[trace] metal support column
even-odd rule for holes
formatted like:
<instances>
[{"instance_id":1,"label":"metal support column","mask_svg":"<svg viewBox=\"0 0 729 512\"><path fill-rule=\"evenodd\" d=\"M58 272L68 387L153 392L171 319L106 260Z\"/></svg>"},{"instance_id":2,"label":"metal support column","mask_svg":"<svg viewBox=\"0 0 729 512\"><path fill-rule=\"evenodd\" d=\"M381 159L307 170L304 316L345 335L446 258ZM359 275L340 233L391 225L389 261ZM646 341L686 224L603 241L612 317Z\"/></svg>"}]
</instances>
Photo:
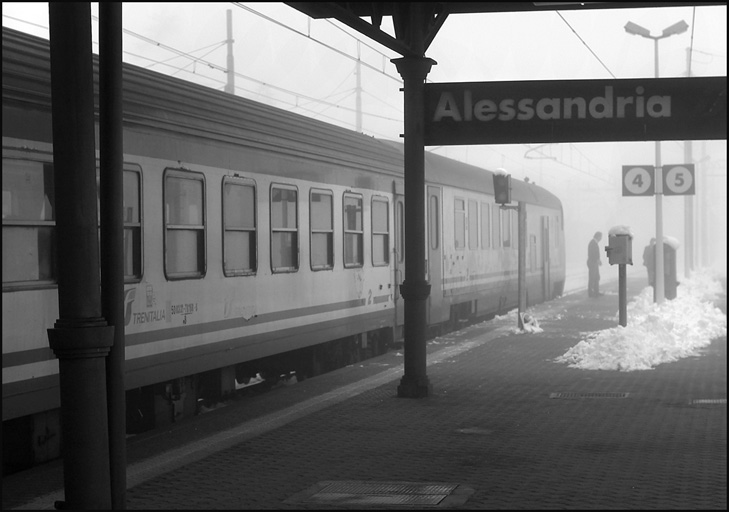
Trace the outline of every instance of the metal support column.
<instances>
[{"instance_id":1,"label":"metal support column","mask_svg":"<svg viewBox=\"0 0 729 512\"><path fill-rule=\"evenodd\" d=\"M126 433L124 307L123 175L122 62L122 2L100 2L99 7L99 107L100 167L101 271L102 314L114 330L114 342L106 361L111 487L112 508L116 510L126 509Z\"/></svg>"},{"instance_id":2,"label":"metal support column","mask_svg":"<svg viewBox=\"0 0 729 512\"><path fill-rule=\"evenodd\" d=\"M404 347L404 374L398 388L398 397L420 398L432 394L432 388L426 373L427 300L430 293L430 285L426 280L425 198L424 155L424 81L435 61L424 57L404 57L392 60L404 81L404 109L405 145L404 154L405 182L405 239L406 243L405 260L405 279L400 289L405 302Z\"/></svg>"},{"instance_id":3,"label":"metal support column","mask_svg":"<svg viewBox=\"0 0 729 512\"><path fill-rule=\"evenodd\" d=\"M59 360L63 468L64 473L65 502L55 504L62 508L85 509L111 509L105 358L113 341L113 330L101 316L95 147L91 20L90 3L51 3L49 7L51 62L53 151L56 205L56 234L59 318L52 329L48 330L50 346Z\"/></svg>"},{"instance_id":4,"label":"metal support column","mask_svg":"<svg viewBox=\"0 0 729 512\"><path fill-rule=\"evenodd\" d=\"M517 208L518 218L518 314L517 316L519 329L524 329L522 316L526 311L527 306L526 295L526 263L527 239L527 223L526 202L520 201Z\"/></svg>"}]
</instances>

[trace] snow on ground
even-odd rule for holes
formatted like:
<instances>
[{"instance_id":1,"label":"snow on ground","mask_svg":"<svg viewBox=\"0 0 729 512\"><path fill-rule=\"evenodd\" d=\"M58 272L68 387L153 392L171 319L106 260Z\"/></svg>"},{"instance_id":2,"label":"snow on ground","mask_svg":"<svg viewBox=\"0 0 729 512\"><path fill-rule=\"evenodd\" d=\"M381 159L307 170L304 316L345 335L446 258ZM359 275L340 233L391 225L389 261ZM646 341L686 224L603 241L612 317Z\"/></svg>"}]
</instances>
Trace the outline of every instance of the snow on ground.
<instances>
[{"instance_id":1,"label":"snow on ground","mask_svg":"<svg viewBox=\"0 0 729 512\"><path fill-rule=\"evenodd\" d=\"M682 280L677 290L677 297L672 300L665 300L660 305L653 302L653 288L647 287L627 305L627 325L590 333L582 340L563 355L554 360L559 363L566 363L571 367L592 370L613 370L628 371L653 369L657 365L700 354L699 350L709 345L711 340L727 335L727 316L712 303L724 292L718 280L707 271L701 270L692 274L691 278Z\"/></svg>"}]
</instances>

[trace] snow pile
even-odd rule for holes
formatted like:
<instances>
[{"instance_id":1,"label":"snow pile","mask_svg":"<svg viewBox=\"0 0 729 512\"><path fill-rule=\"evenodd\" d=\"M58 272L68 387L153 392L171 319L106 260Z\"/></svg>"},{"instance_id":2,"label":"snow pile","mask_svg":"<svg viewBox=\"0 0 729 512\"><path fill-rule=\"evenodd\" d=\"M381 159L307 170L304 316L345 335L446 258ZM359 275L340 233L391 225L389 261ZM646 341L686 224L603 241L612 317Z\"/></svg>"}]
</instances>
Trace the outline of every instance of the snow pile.
<instances>
[{"instance_id":1,"label":"snow pile","mask_svg":"<svg viewBox=\"0 0 729 512\"><path fill-rule=\"evenodd\" d=\"M538 321L536 317L529 313L525 313L522 317L522 329L515 327L510 331L514 334L519 334L540 333L544 332L540 326ZM515 319L516 315L511 315ZM512 310L511 314L512 313L517 310Z\"/></svg>"},{"instance_id":2,"label":"snow pile","mask_svg":"<svg viewBox=\"0 0 729 512\"><path fill-rule=\"evenodd\" d=\"M580 369L633 371L651 369L660 364L676 361L681 358L699 355L699 349L708 346L712 339L727 335L726 315L711 303L723 292L719 282L704 270L693 274L691 278L682 281L677 290L677 297L672 300L665 300L660 305L653 303L653 289L647 286L627 307L627 325L590 333L583 340L554 361Z\"/></svg>"}]
</instances>

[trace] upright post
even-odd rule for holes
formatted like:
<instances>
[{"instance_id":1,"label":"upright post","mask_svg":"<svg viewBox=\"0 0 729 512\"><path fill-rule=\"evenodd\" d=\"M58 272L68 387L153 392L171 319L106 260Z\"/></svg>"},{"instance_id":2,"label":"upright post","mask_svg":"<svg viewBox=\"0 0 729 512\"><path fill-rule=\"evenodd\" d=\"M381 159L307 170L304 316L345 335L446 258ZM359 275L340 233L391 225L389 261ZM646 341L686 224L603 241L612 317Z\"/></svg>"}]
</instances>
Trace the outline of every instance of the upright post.
<instances>
[{"instance_id":1,"label":"upright post","mask_svg":"<svg viewBox=\"0 0 729 512\"><path fill-rule=\"evenodd\" d=\"M523 330L523 315L526 311L527 306L526 301L526 255L527 241L526 228L527 224L526 203L520 200L518 203L518 279L518 328Z\"/></svg>"},{"instance_id":2,"label":"upright post","mask_svg":"<svg viewBox=\"0 0 729 512\"><path fill-rule=\"evenodd\" d=\"M690 277L691 273L694 269L695 253L694 228L694 206L693 195L684 195L684 235L686 248L685 265L684 264L686 278ZM688 140L684 142L684 162L688 164L692 163L693 159L692 150L692 141ZM690 48L687 48L687 77L691 77L691 53Z\"/></svg>"},{"instance_id":3,"label":"upright post","mask_svg":"<svg viewBox=\"0 0 729 512\"><path fill-rule=\"evenodd\" d=\"M663 302L665 297L664 280L663 231L662 206L662 199L663 193L662 184L661 150L660 141L655 140L655 190L656 224L656 245L654 301L659 304ZM661 36L651 36L649 30L629 21L624 27L626 32L654 40L654 72L655 78L659 78L659 60L658 43L661 39L685 32L689 25L682 20L664 29Z\"/></svg>"},{"instance_id":4,"label":"upright post","mask_svg":"<svg viewBox=\"0 0 729 512\"><path fill-rule=\"evenodd\" d=\"M227 41L227 80L224 91L230 94L235 94L235 69L233 51L233 44L234 42L232 30L232 12L229 8L226 12Z\"/></svg>"},{"instance_id":5,"label":"upright post","mask_svg":"<svg viewBox=\"0 0 729 512\"><path fill-rule=\"evenodd\" d=\"M59 360L62 443L65 497L62 508L85 509L111 509L105 358L113 341L113 330L101 316L95 148L94 107L90 3L49 2L49 15L51 62L52 121L56 206L56 232L59 318L48 332L50 346Z\"/></svg>"},{"instance_id":6,"label":"upright post","mask_svg":"<svg viewBox=\"0 0 729 512\"><path fill-rule=\"evenodd\" d=\"M404 80L404 122L405 214L406 265L404 282L400 286L401 293L405 301L404 310L405 317L404 332L404 374L398 388L398 397L423 398L433 393L426 372L427 299L430 293L430 285L426 280L425 203L424 152L424 81L435 61L424 57L402 57L393 61Z\"/></svg>"},{"instance_id":7,"label":"upright post","mask_svg":"<svg viewBox=\"0 0 729 512\"><path fill-rule=\"evenodd\" d=\"M660 304L665 300L664 277L663 228L663 210L662 206L663 188L663 177L661 158L661 141L655 140L655 201L656 223L656 238L655 285L655 302ZM654 50L655 78L659 78L659 68L658 37L654 41Z\"/></svg>"},{"instance_id":8,"label":"upright post","mask_svg":"<svg viewBox=\"0 0 729 512\"><path fill-rule=\"evenodd\" d=\"M627 282L626 271L626 265L621 263L619 265L619 325L625 327L627 324L627 291L626 286Z\"/></svg>"},{"instance_id":9,"label":"upright post","mask_svg":"<svg viewBox=\"0 0 729 512\"><path fill-rule=\"evenodd\" d=\"M126 509L126 414L125 391L124 288L123 194L122 43L122 2L100 2L99 7L99 110L100 170L101 272L102 314L109 324L114 327L114 342L106 360L111 489L112 508L116 510Z\"/></svg>"}]
</instances>

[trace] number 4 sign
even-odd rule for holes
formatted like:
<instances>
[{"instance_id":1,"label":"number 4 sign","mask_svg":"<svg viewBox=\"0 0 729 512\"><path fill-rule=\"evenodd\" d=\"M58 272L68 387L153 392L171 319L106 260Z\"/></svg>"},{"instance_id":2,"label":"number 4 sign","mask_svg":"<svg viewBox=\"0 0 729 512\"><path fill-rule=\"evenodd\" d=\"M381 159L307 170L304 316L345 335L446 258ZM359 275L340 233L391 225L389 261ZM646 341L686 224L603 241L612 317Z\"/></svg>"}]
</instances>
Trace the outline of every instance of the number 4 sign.
<instances>
[{"instance_id":1,"label":"number 4 sign","mask_svg":"<svg viewBox=\"0 0 729 512\"><path fill-rule=\"evenodd\" d=\"M663 195L695 195L694 164L678 164L676 165L663 165Z\"/></svg>"},{"instance_id":2,"label":"number 4 sign","mask_svg":"<svg viewBox=\"0 0 729 512\"><path fill-rule=\"evenodd\" d=\"M655 168L652 166L622 166L623 179L622 196L650 196L654 194L654 180Z\"/></svg>"}]
</instances>

